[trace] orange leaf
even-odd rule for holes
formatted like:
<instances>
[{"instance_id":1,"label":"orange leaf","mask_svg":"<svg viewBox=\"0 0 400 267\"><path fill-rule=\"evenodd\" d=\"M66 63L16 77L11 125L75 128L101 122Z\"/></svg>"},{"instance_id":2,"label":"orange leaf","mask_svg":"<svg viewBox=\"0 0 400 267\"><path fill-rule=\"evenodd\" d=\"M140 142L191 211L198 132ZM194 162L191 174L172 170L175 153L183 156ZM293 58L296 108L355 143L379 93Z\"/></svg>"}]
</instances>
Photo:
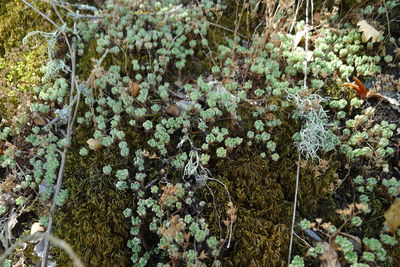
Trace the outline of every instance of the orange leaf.
<instances>
[{"instance_id":1,"label":"orange leaf","mask_svg":"<svg viewBox=\"0 0 400 267\"><path fill-rule=\"evenodd\" d=\"M139 84L135 82L132 82L131 80L130 85L130 89L129 89L132 96L134 97L138 96L140 91L139 86Z\"/></svg>"},{"instance_id":2,"label":"orange leaf","mask_svg":"<svg viewBox=\"0 0 400 267\"><path fill-rule=\"evenodd\" d=\"M386 221L385 223L390 227L392 233L394 233L400 225L400 198L396 198L389 208L384 214Z\"/></svg>"},{"instance_id":3,"label":"orange leaf","mask_svg":"<svg viewBox=\"0 0 400 267\"><path fill-rule=\"evenodd\" d=\"M354 82L355 80L355 84L353 83L343 83L344 86L352 87L357 92L360 97L360 98L364 99L367 98L368 92L367 88L365 86L360 80L355 77L353 77Z\"/></svg>"},{"instance_id":4,"label":"orange leaf","mask_svg":"<svg viewBox=\"0 0 400 267\"><path fill-rule=\"evenodd\" d=\"M354 82L356 83L359 88L359 91L358 92L361 98L366 98L368 90L367 89L365 86L358 78L354 77L353 78Z\"/></svg>"}]
</instances>

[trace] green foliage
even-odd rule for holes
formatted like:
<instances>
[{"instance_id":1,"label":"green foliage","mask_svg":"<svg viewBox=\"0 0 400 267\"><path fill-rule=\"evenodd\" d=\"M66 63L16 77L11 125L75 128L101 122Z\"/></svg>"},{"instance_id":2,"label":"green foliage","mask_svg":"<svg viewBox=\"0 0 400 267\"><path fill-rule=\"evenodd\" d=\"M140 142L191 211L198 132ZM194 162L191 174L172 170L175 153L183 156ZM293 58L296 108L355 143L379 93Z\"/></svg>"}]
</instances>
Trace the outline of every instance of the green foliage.
<instances>
[{"instance_id":1,"label":"green foliage","mask_svg":"<svg viewBox=\"0 0 400 267\"><path fill-rule=\"evenodd\" d=\"M383 262L388 259L386 247L396 245L396 237L386 233L376 236L382 225L380 220L365 226L369 213L382 215L387 200L375 195L378 190L391 198L396 196L400 185L390 176L380 182L377 172L389 173L388 159L395 153L392 138L397 126L387 122L375 123L373 119L374 108L365 108L358 98L329 100L323 95L342 96L340 85L353 74L371 76L380 72L380 57L373 55L361 41L360 33L348 24L338 26L338 31L323 25L312 41L313 57L299 43L293 45L297 35L281 33L258 34L250 22L243 28L241 16L258 16L258 7L251 3L241 11L235 31L252 36L250 40L214 29L209 22L220 19L227 24L234 16L221 17L222 12L235 12L234 1L214 1L204 0L192 6L173 0L133 4L129 0L104 2L104 9L92 12L101 23L78 18L75 32L78 52L77 88L80 97L70 94L68 55L48 62L42 85L34 88L35 98L30 105L29 124L31 129L4 127L0 133L2 142L16 137L20 150L8 144L0 159L4 168L19 174L18 162L24 162L27 172L17 177L19 184L12 190L20 195L16 200L16 205L24 205L31 190L37 190L43 208L55 198L58 208L55 219L55 234L69 243L87 265L126 266L214 265L239 266L281 266L286 265L296 170L300 165L299 210L300 217L323 218L332 222L324 225L303 220L300 224L304 231L316 228L337 243L347 263L361 264L375 259ZM334 211L340 204L334 192L344 183L340 190L354 184L355 197L364 213L353 210L336 215ZM79 108L72 141L64 136L72 107L68 104L69 95ZM54 197L54 188L61 162L59 151L69 148L61 191ZM34 65L25 64L33 71L29 74L21 73L22 66L7 72L10 87L15 78L26 77L32 84L37 77L33 73ZM355 232L363 241L366 251L357 251L345 231ZM63 266L70 264L65 253L54 248L52 252L57 263ZM317 260L324 248L319 245L309 249L309 255ZM304 260L296 255L290 266L304 266ZM305 253L306 249L296 240L295 249L297 254ZM0 213L7 214L9 207L1 202ZM304 30L304 21L296 25L297 34ZM307 72L309 82L305 88L302 79ZM356 167L357 161L366 164L362 171ZM40 209L39 214L43 219L49 214ZM307 159L298 162L298 152ZM343 219L347 228L337 227ZM341 202L348 202L349 195L345 194ZM353 178L354 167L361 174Z\"/></svg>"},{"instance_id":2,"label":"green foliage","mask_svg":"<svg viewBox=\"0 0 400 267\"><path fill-rule=\"evenodd\" d=\"M128 192L122 192L115 188L113 176L102 174L102 163L107 162L115 166L123 166L117 149L99 151L95 153L91 152L85 157L80 155L77 148L87 140L87 135L77 135L77 142L74 142L65 167L63 187L69 191L68 199L58 212L55 221L55 235L69 243L85 264L97 266L105 264L111 266L129 266L129 252L126 246L129 233L129 225L122 213L125 208L130 205L132 198ZM55 260L63 266L72 266L68 256L65 252L54 249ZM83 133L88 131L81 128Z\"/></svg>"},{"instance_id":3,"label":"green foliage","mask_svg":"<svg viewBox=\"0 0 400 267\"><path fill-rule=\"evenodd\" d=\"M16 111L25 112L26 104L29 100L32 91L32 87L39 85L41 83L40 76L40 67L45 58L45 47L41 45L38 49L30 51L22 47L14 48L2 57L0 57L0 115L4 118L11 118L18 113Z\"/></svg>"},{"instance_id":4,"label":"green foliage","mask_svg":"<svg viewBox=\"0 0 400 267\"><path fill-rule=\"evenodd\" d=\"M26 9L25 4L21 1L5 1L0 8L0 105L0 116L5 119L11 119L17 112L17 108L19 104L23 103L19 109L20 112L27 112L22 108L25 106L32 88L40 83L40 67L45 61L46 46L42 43L38 43L36 49L29 50L26 45L22 45L22 40L30 31L37 30L45 30L49 28L48 24L43 22L41 16L32 10ZM38 6L42 11L49 6L45 3L40 3ZM17 27L14 25L22 25Z\"/></svg>"},{"instance_id":5,"label":"green foliage","mask_svg":"<svg viewBox=\"0 0 400 267\"><path fill-rule=\"evenodd\" d=\"M0 51L0 55L3 56L7 53L10 52L11 48L19 47L25 35L31 31L36 30L41 30L48 29L49 27L46 21L45 23L43 18L33 10L27 9L25 4L22 1L14 0L3 2L0 8L0 42L2 45ZM46 2L42 2L37 5L38 9L43 12L50 7ZM21 25L21 27L14 27L17 25Z\"/></svg>"}]
</instances>

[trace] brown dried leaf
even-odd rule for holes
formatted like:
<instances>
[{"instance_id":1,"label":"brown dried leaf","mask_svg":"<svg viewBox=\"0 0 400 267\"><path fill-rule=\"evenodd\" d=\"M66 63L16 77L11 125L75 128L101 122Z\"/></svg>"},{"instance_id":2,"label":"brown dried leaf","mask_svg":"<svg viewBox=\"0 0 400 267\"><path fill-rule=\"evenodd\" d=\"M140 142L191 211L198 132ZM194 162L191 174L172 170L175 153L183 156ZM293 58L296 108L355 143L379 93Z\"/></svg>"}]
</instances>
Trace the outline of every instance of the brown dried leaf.
<instances>
[{"instance_id":1,"label":"brown dried leaf","mask_svg":"<svg viewBox=\"0 0 400 267\"><path fill-rule=\"evenodd\" d=\"M229 217L230 223L232 224L236 221L237 217L236 212L237 214L237 208L235 207L234 206L232 202L228 202L227 205L228 208L227 212L226 212Z\"/></svg>"},{"instance_id":2,"label":"brown dried leaf","mask_svg":"<svg viewBox=\"0 0 400 267\"><path fill-rule=\"evenodd\" d=\"M44 119L42 117L38 116L39 117L35 117L33 120L35 124L39 126L43 126L47 124L46 123Z\"/></svg>"},{"instance_id":3,"label":"brown dried leaf","mask_svg":"<svg viewBox=\"0 0 400 267\"><path fill-rule=\"evenodd\" d=\"M362 42L368 42L370 38L373 44L378 41L379 41L382 35L382 34L364 20L362 20L357 23L357 26L359 26L359 32L362 32Z\"/></svg>"},{"instance_id":4,"label":"brown dried leaf","mask_svg":"<svg viewBox=\"0 0 400 267\"><path fill-rule=\"evenodd\" d=\"M205 251L202 251L199 256L198 259L203 260L208 258L208 257Z\"/></svg>"},{"instance_id":5,"label":"brown dried leaf","mask_svg":"<svg viewBox=\"0 0 400 267\"><path fill-rule=\"evenodd\" d=\"M11 214L6 225L6 230L7 236L9 240L13 239L12 230L18 222L17 218L18 218L19 215L15 212L12 210Z\"/></svg>"},{"instance_id":6,"label":"brown dried leaf","mask_svg":"<svg viewBox=\"0 0 400 267\"><path fill-rule=\"evenodd\" d=\"M326 17L320 14L322 13L316 12L313 17L315 24L319 25L321 22L321 21Z\"/></svg>"},{"instance_id":7,"label":"brown dried leaf","mask_svg":"<svg viewBox=\"0 0 400 267\"><path fill-rule=\"evenodd\" d=\"M102 147L101 140L99 139L89 138L91 139L87 140L87 144L88 144L90 149L95 151L100 149Z\"/></svg>"},{"instance_id":8,"label":"brown dried leaf","mask_svg":"<svg viewBox=\"0 0 400 267\"><path fill-rule=\"evenodd\" d=\"M325 222L327 223L322 223L321 226L325 231L329 231L328 230L332 225L332 223L330 222Z\"/></svg>"},{"instance_id":9,"label":"brown dried leaf","mask_svg":"<svg viewBox=\"0 0 400 267\"><path fill-rule=\"evenodd\" d=\"M129 90L132 96L134 97L138 96L140 92L139 85L138 83L134 82L131 81L130 83L130 87Z\"/></svg>"},{"instance_id":10,"label":"brown dried leaf","mask_svg":"<svg viewBox=\"0 0 400 267\"><path fill-rule=\"evenodd\" d=\"M169 106L166 109L166 113L171 116L173 117L177 117L179 116L181 112L180 108L175 104L173 104Z\"/></svg>"},{"instance_id":11,"label":"brown dried leaf","mask_svg":"<svg viewBox=\"0 0 400 267\"><path fill-rule=\"evenodd\" d=\"M188 231L187 233L183 233L183 237L186 242L189 242L190 236L191 238L191 235Z\"/></svg>"},{"instance_id":12,"label":"brown dried leaf","mask_svg":"<svg viewBox=\"0 0 400 267\"><path fill-rule=\"evenodd\" d=\"M396 198L389 208L384 214L385 220L386 218L385 224L387 224L390 228L392 233L394 233L400 225L400 198Z\"/></svg>"},{"instance_id":13,"label":"brown dried leaf","mask_svg":"<svg viewBox=\"0 0 400 267\"><path fill-rule=\"evenodd\" d=\"M230 224L230 220L226 219L228 220L223 220L224 225L228 227Z\"/></svg>"}]
</instances>

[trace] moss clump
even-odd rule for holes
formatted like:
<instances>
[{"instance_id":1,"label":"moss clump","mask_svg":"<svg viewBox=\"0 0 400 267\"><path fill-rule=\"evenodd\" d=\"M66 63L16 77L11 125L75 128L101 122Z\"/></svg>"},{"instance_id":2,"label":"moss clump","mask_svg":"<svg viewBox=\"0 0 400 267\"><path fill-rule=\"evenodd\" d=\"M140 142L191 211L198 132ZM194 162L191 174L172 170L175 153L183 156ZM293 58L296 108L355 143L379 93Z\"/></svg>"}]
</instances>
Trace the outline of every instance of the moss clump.
<instances>
[{"instance_id":1,"label":"moss clump","mask_svg":"<svg viewBox=\"0 0 400 267\"><path fill-rule=\"evenodd\" d=\"M39 70L45 59L47 52L46 45L42 42L33 49L28 48L22 45L22 40L29 32L37 30L48 31L49 26L39 14L27 7L22 1L16 0L10 0L0 4L0 117L9 119L16 114L17 108L21 101L27 100L29 96L27 94L32 88L40 83ZM49 6L42 2L36 6L43 11ZM19 24L19 28L14 26Z\"/></svg>"},{"instance_id":2,"label":"moss clump","mask_svg":"<svg viewBox=\"0 0 400 267\"><path fill-rule=\"evenodd\" d=\"M38 86L41 82L40 77L40 67L45 60L47 52L44 46L40 46L35 49L30 51L25 48L21 47L11 49L4 57L0 57L0 117L8 119L15 115L17 111L22 111L18 109L18 104L25 103L30 100L30 94L34 86Z\"/></svg>"},{"instance_id":3,"label":"moss clump","mask_svg":"<svg viewBox=\"0 0 400 267\"><path fill-rule=\"evenodd\" d=\"M256 146L252 147L244 146L236 149L234 153L230 155L228 160L221 160L215 163L215 173L219 174L219 178L227 187L234 203L238 208L238 219L234 226L232 247L225 256L224 263L228 266L286 266L288 244L289 239L297 165L297 152L291 141L292 136L299 125L295 123L290 123L286 120L285 124L276 132L272 134L272 138L277 144L277 151L281 158L275 162L270 159L261 157L260 153L265 152L264 148ZM335 215L326 213L335 210L335 202L328 197L332 194L326 188L337 179L336 171L338 166L334 157L326 160L328 164L316 179L314 170L318 168L316 163L311 163L301 168L299 195L299 204L298 213L307 216L320 216L331 219ZM211 184L211 186L218 204L227 202L226 194L220 186ZM219 211L215 210L210 215L209 219L212 223L214 232L219 230ZM318 205L322 202L333 209L320 210ZM252 122L246 121L252 118L241 113L245 125ZM212 198L205 189L204 194L210 202Z\"/></svg>"},{"instance_id":4,"label":"moss clump","mask_svg":"<svg viewBox=\"0 0 400 267\"><path fill-rule=\"evenodd\" d=\"M22 40L26 35L28 33L35 30L40 30L45 31L50 28L48 22L33 10L27 7L22 1L16 0L12 0L8 1L3 1L0 5L0 55L3 55L11 49L11 48L19 46ZM50 8L49 4L41 2L34 6L43 12L45 12ZM15 27L15 25L19 25L19 27Z\"/></svg>"},{"instance_id":5,"label":"moss clump","mask_svg":"<svg viewBox=\"0 0 400 267\"><path fill-rule=\"evenodd\" d=\"M244 154L240 153L239 158L220 165L218 173L222 174L221 180L227 185L235 204L238 206L238 220L235 226L233 254L228 262L230 266L247 265L252 264L266 266L271 266L279 263L283 263L282 259L285 253L285 248L288 237L287 225L289 225L290 208L291 204L285 200L281 185L277 182L268 170L269 161L252 152L247 149L243 149Z\"/></svg>"},{"instance_id":6,"label":"moss clump","mask_svg":"<svg viewBox=\"0 0 400 267\"><path fill-rule=\"evenodd\" d=\"M83 56L79 58L79 73L80 77L82 80L86 80L89 76L91 73L94 64L93 59L97 58L96 45L96 41L97 40L93 39L88 42L88 43L85 48L85 52Z\"/></svg>"},{"instance_id":7,"label":"moss clump","mask_svg":"<svg viewBox=\"0 0 400 267\"><path fill-rule=\"evenodd\" d=\"M130 252L126 245L129 237L130 223L124 217L122 211L132 203L132 198L129 194L119 190L115 186L114 175L106 175L101 171L104 165L120 166L124 163L116 149L102 150L90 153L85 158L79 155L79 148L87 142L89 129L80 128L78 132L77 141L68 155L63 184L63 188L69 190L68 202L57 212L55 220L55 235L69 243L85 264L89 266L129 266L130 259ZM69 266L70 260L65 253L57 249L53 252L56 256L56 262L62 266Z\"/></svg>"}]
</instances>

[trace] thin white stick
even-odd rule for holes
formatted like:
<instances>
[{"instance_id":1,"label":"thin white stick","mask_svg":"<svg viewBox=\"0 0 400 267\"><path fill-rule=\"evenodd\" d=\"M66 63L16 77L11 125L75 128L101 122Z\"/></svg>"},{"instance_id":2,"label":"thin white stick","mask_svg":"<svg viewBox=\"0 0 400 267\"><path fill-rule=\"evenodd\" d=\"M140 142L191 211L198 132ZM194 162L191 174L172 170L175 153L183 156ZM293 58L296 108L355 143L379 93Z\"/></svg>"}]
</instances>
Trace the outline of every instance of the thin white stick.
<instances>
[{"instance_id":1,"label":"thin white stick","mask_svg":"<svg viewBox=\"0 0 400 267\"><path fill-rule=\"evenodd\" d=\"M390 22L389 18L388 11L386 4L386 1L383 0L381 1L385 8L385 10L387 22L388 35L390 38L391 34L390 27Z\"/></svg>"},{"instance_id":2,"label":"thin white stick","mask_svg":"<svg viewBox=\"0 0 400 267\"><path fill-rule=\"evenodd\" d=\"M303 1L304 0L300 0L302 1L299 1L297 7L296 6L295 16L293 20L290 28L289 33L291 33L293 29L296 22L298 12Z\"/></svg>"},{"instance_id":3,"label":"thin white stick","mask_svg":"<svg viewBox=\"0 0 400 267\"><path fill-rule=\"evenodd\" d=\"M304 89L307 89L307 77L308 55L308 49L309 31L309 9L308 11L309 5L309 0L306 0L306 13L305 34L305 54L306 52L304 63Z\"/></svg>"},{"instance_id":4,"label":"thin white stick","mask_svg":"<svg viewBox=\"0 0 400 267\"><path fill-rule=\"evenodd\" d=\"M288 262L288 266L290 264L293 244L294 230L295 221L296 217L297 202L298 194L299 183L300 173L300 166L301 154L299 150L298 155L297 169L296 176L296 180L295 191L294 202L292 218L291 229L289 248ZM306 54L304 62L304 84L303 82L304 89L307 89L307 81L308 75L307 77L308 56L308 52L309 30L309 0L306 0L306 15L305 32L306 30L305 39L305 52Z\"/></svg>"},{"instance_id":5,"label":"thin white stick","mask_svg":"<svg viewBox=\"0 0 400 267\"><path fill-rule=\"evenodd\" d=\"M68 120L67 133L66 138L71 141L72 129L72 116L73 112L72 111L74 99L75 83L76 75L75 77L76 63L76 51L75 40L73 40L72 46L70 51L71 59L71 65L72 70L71 75L71 82L70 97L69 101L71 104L68 113ZM56 208L56 200L61 188L63 178L64 170L68 148L66 147L62 151L60 166L58 174L56 187L53 198L52 206L51 206L47 233L51 235L53 220L53 216L55 212ZM47 267L47 262L49 251L49 240L48 236L45 236L44 251L42 258L41 267Z\"/></svg>"},{"instance_id":6,"label":"thin white stick","mask_svg":"<svg viewBox=\"0 0 400 267\"><path fill-rule=\"evenodd\" d=\"M291 229L290 239L289 250L288 261L288 265L290 264L292 251L293 244L294 228L296 216L297 202L298 192L300 173L300 166L301 154L302 153L298 152L297 172L296 173L296 182L295 191L294 202L292 218Z\"/></svg>"}]
</instances>

